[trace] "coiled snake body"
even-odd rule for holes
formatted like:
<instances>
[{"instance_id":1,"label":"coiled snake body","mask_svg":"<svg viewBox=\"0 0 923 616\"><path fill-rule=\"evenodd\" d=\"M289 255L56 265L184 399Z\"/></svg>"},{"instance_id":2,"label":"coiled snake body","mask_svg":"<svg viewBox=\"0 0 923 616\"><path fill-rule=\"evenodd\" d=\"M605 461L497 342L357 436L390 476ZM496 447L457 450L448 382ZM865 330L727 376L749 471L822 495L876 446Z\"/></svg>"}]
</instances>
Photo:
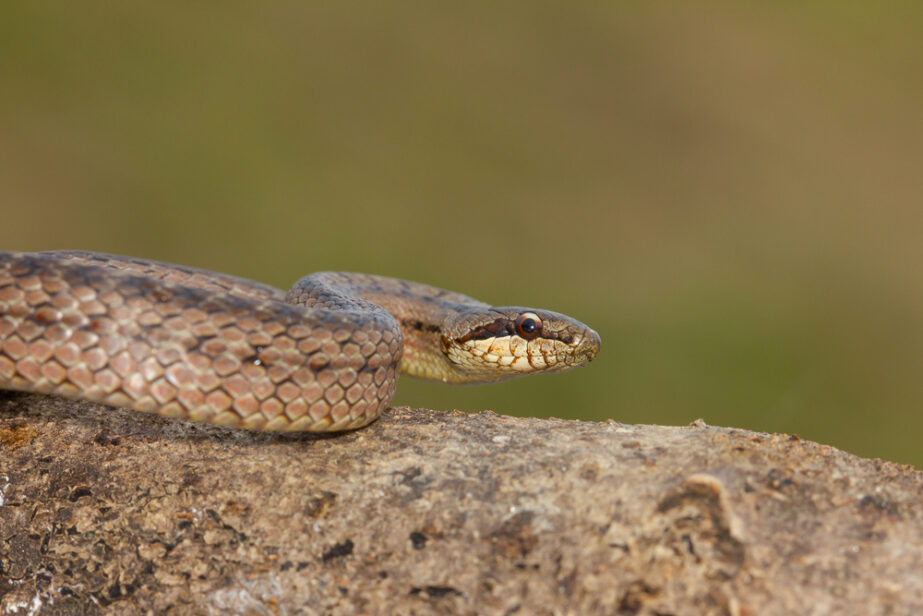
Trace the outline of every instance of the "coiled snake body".
<instances>
[{"instance_id":1,"label":"coiled snake body","mask_svg":"<svg viewBox=\"0 0 923 616\"><path fill-rule=\"evenodd\" d=\"M413 376L456 383L492 382L531 373L556 372L584 365L597 355L601 339L592 329L566 316L548 311L515 307L493 307L463 295L422 284L373 275L326 272L303 277L287 292L238 277L146 260L88 252L60 251L39 253L0 252L0 388L45 393L204 422L258 430L332 431L357 428L374 420L391 403L399 371Z\"/></svg>"}]
</instances>

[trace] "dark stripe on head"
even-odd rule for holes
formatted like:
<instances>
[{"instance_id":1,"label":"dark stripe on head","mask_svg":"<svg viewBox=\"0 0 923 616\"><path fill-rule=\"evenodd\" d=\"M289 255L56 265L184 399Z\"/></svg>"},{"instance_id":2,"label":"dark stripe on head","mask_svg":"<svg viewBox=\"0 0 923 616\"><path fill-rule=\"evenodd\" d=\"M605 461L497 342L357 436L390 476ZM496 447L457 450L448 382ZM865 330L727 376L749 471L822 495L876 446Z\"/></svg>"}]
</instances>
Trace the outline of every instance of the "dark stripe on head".
<instances>
[{"instance_id":1,"label":"dark stripe on head","mask_svg":"<svg viewBox=\"0 0 923 616\"><path fill-rule=\"evenodd\" d=\"M508 318L501 318L487 324L475 328L465 335L455 339L456 343L461 344L473 340L480 340L508 336L519 335L516 331L516 321ZM542 339L557 340L570 345L573 341L573 335L569 332L565 330L555 332L545 330L537 337Z\"/></svg>"},{"instance_id":2,"label":"dark stripe on head","mask_svg":"<svg viewBox=\"0 0 923 616\"><path fill-rule=\"evenodd\" d=\"M512 335L515 333L515 326L514 322L507 318L502 318L476 328L467 334L457 339L457 343L462 343L472 340L479 340Z\"/></svg>"},{"instance_id":3,"label":"dark stripe on head","mask_svg":"<svg viewBox=\"0 0 923 616\"><path fill-rule=\"evenodd\" d=\"M420 320L414 320L406 319L401 321L401 326L408 329L412 329L418 331L425 331L429 333L438 333L442 331L442 328L438 325L424 322Z\"/></svg>"}]
</instances>

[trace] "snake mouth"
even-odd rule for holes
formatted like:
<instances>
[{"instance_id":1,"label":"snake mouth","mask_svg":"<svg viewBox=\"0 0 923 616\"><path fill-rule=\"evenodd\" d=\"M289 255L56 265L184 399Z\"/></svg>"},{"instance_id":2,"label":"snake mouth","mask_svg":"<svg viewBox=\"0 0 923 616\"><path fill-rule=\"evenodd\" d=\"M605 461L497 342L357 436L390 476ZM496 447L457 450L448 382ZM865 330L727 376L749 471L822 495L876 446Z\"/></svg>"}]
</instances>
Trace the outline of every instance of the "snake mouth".
<instances>
[{"instance_id":1,"label":"snake mouth","mask_svg":"<svg viewBox=\"0 0 923 616\"><path fill-rule=\"evenodd\" d=\"M569 370L586 365L598 355L601 343L599 335L588 327L581 332L567 335L567 342L562 341L561 337L526 339L514 334L487 338L470 338L444 347L445 355L456 372L464 376L464 382L493 382L533 374L550 374Z\"/></svg>"}]
</instances>

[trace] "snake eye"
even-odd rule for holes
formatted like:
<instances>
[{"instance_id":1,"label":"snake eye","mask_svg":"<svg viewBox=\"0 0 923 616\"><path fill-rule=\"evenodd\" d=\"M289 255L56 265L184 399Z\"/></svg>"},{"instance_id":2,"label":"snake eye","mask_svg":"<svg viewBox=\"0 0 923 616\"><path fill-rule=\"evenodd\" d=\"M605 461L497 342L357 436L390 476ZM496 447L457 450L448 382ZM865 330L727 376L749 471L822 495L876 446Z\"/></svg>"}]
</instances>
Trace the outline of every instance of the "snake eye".
<instances>
[{"instance_id":1,"label":"snake eye","mask_svg":"<svg viewBox=\"0 0 923 616\"><path fill-rule=\"evenodd\" d=\"M523 339L531 339L541 334L542 330L542 321L535 313L528 312L520 315L516 320L516 331Z\"/></svg>"}]
</instances>

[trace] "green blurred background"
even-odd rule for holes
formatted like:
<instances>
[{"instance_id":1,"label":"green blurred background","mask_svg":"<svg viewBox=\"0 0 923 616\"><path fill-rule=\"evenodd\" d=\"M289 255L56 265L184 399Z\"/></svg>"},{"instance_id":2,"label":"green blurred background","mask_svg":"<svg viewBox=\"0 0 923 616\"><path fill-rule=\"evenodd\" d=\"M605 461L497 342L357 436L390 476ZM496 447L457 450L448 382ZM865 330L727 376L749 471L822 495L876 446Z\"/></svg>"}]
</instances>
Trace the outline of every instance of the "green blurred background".
<instances>
[{"instance_id":1,"label":"green blurred background","mask_svg":"<svg viewBox=\"0 0 923 616\"><path fill-rule=\"evenodd\" d=\"M923 466L923 269L921 249L923 177L923 4L911 2L503 3L80 3L5 2L0 23L0 247L21 250L77 248L136 255L225 271L286 287L304 273L327 268L381 273L437 284L498 304L529 305L567 312L597 328L604 341L601 355L588 369L484 387L447 387L402 379L397 404L636 423L684 424L700 417L709 423L799 435L851 451Z\"/></svg>"}]
</instances>

